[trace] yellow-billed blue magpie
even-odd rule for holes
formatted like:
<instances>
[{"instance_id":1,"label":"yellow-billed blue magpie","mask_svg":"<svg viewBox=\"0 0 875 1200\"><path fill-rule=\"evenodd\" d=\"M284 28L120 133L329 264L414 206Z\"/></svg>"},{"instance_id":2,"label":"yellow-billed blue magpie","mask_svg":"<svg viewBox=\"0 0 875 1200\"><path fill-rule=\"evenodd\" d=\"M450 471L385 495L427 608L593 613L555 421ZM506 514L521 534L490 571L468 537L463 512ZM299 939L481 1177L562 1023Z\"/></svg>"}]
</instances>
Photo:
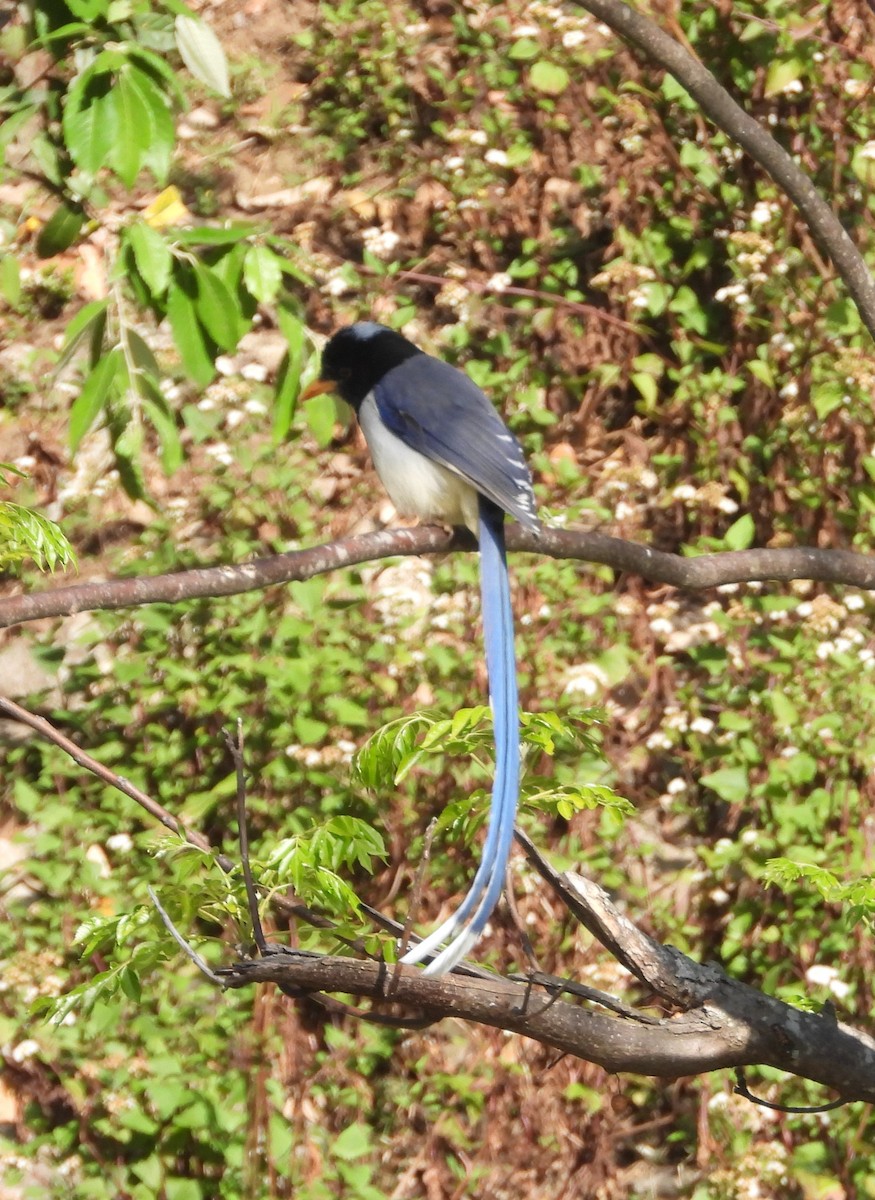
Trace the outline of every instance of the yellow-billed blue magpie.
<instances>
[{"instance_id":1,"label":"yellow-billed blue magpie","mask_svg":"<svg viewBox=\"0 0 875 1200\"><path fill-rule=\"evenodd\" d=\"M424 972L436 976L451 970L477 941L500 897L512 844L520 775L518 702L511 602L505 550L504 519L506 512L531 531L540 530L529 471L521 447L478 386L466 374L422 351L399 333L374 322L362 322L340 329L324 346L320 380L305 390L304 397L334 390L355 410L381 480L399 512L426 520L466 525L479 539L481 602L496 751L496 770L488 831L479 868L469 890L456 912L401 959L407 964L430 960Z\"/></svg>"}]
</instances>

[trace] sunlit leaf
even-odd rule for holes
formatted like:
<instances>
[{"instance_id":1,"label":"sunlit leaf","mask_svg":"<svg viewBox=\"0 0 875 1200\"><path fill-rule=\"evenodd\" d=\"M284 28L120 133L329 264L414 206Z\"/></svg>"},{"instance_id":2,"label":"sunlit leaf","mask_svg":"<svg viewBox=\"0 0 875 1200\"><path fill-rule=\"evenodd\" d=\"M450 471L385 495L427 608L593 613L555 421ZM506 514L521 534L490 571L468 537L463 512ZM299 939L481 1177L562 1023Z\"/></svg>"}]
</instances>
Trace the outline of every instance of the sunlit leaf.
<instances>
[{"instance_id":1,"label":"sunlit leaf","mask_svg":"<svg viewBox=\"0 0 875 1200\"><path fill-rule=\"evenodd\" d=\"M191 221L191 213L185 206L178 188L174 185L170 185L161 192L143 211L143 219L151 228L158 229Z\"/></svg>"},{"instance_id":2,"label":"sunlit leaf","mask_svg":"<svg viewBox=\"0 0 875 1200\"><path fill-rule=\"evenodd\" d=\"M201 82L225 98L230 97L230 86L227 62L221 43L212 29L204 20L190 16L178 15L175 20L176 40L181 57L191 73Z\"/></svg>"},{"instance_id":3,"label":"sunlit leaf","mask_svg":"<svg viewBox=\"0 0 875 1200\"><path fill-rule=\"evenodd\" d=\"M130 227L127 232L127 238L133 251L137 268L148 288L156 298L163 296L169 283L173 262L173 255L165 240L150 224L141 222Z\"/></svg>"},{"instance_id":4,"label":"sunlit leaf","mask_svg":"<svg viewBox=\"0 0 875 1200\"><path fill-rule=\"evenodd\" d=\"M535 90L544 94L552 96L559 96L566 90L570 83L570 77L567 70L562 66L546 60L542 60L533 64L529 74L530 83Z\"/></svg>"}]
</instances>

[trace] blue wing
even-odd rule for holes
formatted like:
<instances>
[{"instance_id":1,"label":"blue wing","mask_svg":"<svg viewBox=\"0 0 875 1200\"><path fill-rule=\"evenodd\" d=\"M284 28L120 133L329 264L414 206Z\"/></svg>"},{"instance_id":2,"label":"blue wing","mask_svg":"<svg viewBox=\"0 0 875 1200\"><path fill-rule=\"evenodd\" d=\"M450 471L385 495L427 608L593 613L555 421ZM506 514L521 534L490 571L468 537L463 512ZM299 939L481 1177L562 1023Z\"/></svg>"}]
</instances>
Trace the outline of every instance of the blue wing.
<instances>
[{"instance_id":1,"label":"blue wing","mask_svg":"<svg viewBox=\"0 0 875 1200\"><path fill-rule=\"evenodd\" d=\"M536 532L539 528L529 471L521 447L484 394L466 374L442 361L420 353L389 371L372 389L379 414L385 425L410 447L455 472L526 527Z\"/></svg>"},{"instance_id":2,"label":"blue wing","mask_svg":"<svg viewBox=\"0 0 875 1200\"><path fill-rule=\"evenodd\" d=\"M503 511L481 495L479 506L479 527L481 602L496 751L496 772L493 785L489 824L481 861L470 889L456 912L436 930L406 953L401 962L417 963L431 957L445 941L449 943L426 966L424 974L441 975L452 969L468 952L483 931L501 895L512 846L519 788L520 768L518 698L513 633L513 620L505 548Z\"/></svg>"}]
</instances>

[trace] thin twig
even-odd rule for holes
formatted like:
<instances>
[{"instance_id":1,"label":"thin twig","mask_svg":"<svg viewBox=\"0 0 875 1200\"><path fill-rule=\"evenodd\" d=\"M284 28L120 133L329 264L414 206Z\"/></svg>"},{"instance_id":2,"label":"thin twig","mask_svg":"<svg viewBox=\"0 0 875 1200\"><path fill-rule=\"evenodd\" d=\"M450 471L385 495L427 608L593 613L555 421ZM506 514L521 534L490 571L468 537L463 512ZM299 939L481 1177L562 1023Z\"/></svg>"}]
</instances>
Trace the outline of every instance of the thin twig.
<instances>
[{"instance_id":1,"label":"thin twig","mask_svg":"<svg viewBox=\"0 0 875 1200\"><path fill-rule=\"evenodd\" d=\"M212 857L221 870L227 873L235 869L235 863L226 855L215 850L201 833L187 828L156 801L124 777L108 768L79 747L44 718L29 711L7 697L0 697L0 713L31 728L41 736L67 754L77 764L134 801L167 828ZM335 922L298 901L275 895L271 901L275 909L286 916L302 919L316 928L335 930ZM360 939L351 941L336 933L337 938L356 952L366 955L367 951Z\"/></svg>"},{"instance_id":2,"label":"thin twig","mask_svg":"<svg viewBox=\"0 0 875 1200\"><path fill-rule=\"evenodd\" d=\"M736 1069L736 1085L732 1091L757 1105L775 1111L790 1114L800 1114L804 1115L824 1113L846 1105L850 1102L845 1098L840 1098L834 1101L815 1106L792 1106L769 1101L755 1095L749 1090L744 1069L740 1067Z\"/></svg>"},{"instance_id":3,"label":"thin twig","mask_svg":"<svg viewBox=\"0 0 875 1200\"><path fill-rule=\"evenodd\" d=\"M225 741L235 765L236 777L236 799L238 826L238 839L253 940L261 955L266 953L267 946L258 906L257 893L251 869L246 808L246 788L244 764L244 737L242 720L238 718L235 738L228 729L223 731Z\"/></svg>"},{"instance_id":4,"label":"thin twig","mask_svg":"<svg viewBox=\"0 0 875 1200\"><path fill-rule=\"evenodd\" d=\"M402 280L440 287L450 283L458 285L475 294L509 295L534 300L574 312L590 320L600 321L637 334L642 335L642 328L602 308L579 301L572 301L560 294L513 285L497 286L470 276L463 279L458 279L411 270L402 270L391 277L393 281ZM367 272L367 268L358 265L358 270Z\"/></svg>"},{"instance_id":5,"label":"thin twig","mask_svg":"<svg viewBox=\"0 0 875 1200\"><path fill-rule=\"evenodd\" d=\"M183 952L210 981L223 989L226 985L222 977L214 972L200 955L186 940L177 929L169 915L163 907L151 885L147 885L147 890L151 900L158 912L163 924Z\"/></svg>"}]
</instances>

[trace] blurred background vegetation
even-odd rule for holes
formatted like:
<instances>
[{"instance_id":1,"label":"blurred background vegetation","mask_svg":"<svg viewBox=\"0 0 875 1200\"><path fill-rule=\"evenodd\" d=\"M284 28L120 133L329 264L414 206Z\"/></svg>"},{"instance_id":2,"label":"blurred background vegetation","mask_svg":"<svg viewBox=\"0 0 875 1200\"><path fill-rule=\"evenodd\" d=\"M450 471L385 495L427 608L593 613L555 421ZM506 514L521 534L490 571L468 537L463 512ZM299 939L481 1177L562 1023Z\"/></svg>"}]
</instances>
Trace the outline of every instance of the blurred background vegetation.
<instances>
[{"instance_id":1,"label":"blurred background vegetation","mask_svg":"<svg viewBox=\"0 0 875 1200\"><path fill-rule=\"evenodd\" d=\"M0 443L5 501L27 505L61 525L86 579L228 562L343 536L393 519L356 432L322 400L294 409L299 376L316 370L316 338L357 317L382 320L468 371L493 397L527 448L544 517L683 552L803 543L872 552L875 511L875 356L853 308L786 199L679 90L577 6L541 3L219 0L204 13L227 54L229 74L207 28L174 2L62 0L6 13L0 34ZM178 851L124 798L6 721L0 787L0 1022L3 1197L360 1197L469 1196L833 1200L875 1196L872 1113L858 1105L815 1117L774 1114L735 1097L729 1072L671 1082L622 1078L500 1033L447 1022L418 1034L374 1028L275 993L219 995L164 945L144 892L153 883L214 963L233 953L237 891L203 855ZM869 595L818 585L748 585L695 596L591 566L514 558L522 705L586 728L586 741L529 753L532 778L613 786L635 810L524 811L524 825L559 866L579 865L616 893L652 934L792 1003L836 1006L841 1017L872 1032L875 652ZM243 718L255 854L281 885L328 866L371 902L402 918L428 818L488 783L490 766L465 754L426 759L401 785L364 786L352 756L383 723L426 709L443 718L484 698L473 560L375 564L254 595L47 621L3 634L0 691L26 700L91 752L234 855L233 770L220 730ZM814 4L658 0L650 9L798 159L871 261L875 206L874 15L862 0ZM629 982L517 864L517 905L544 969L620 992ZM474 853L461 815L435 847L421 928L466 884ZM500 969L525 961L509 916L500 912L478 954ZM753 1089L784 1104L822 1103L819 1089L762 1070ZM292 940L332 951L332 938L297 926ZM39 1005L78 989L52 1024ZM324 830L339 832L322 863L313 845Z\"/></svg>"}]
</instances>

